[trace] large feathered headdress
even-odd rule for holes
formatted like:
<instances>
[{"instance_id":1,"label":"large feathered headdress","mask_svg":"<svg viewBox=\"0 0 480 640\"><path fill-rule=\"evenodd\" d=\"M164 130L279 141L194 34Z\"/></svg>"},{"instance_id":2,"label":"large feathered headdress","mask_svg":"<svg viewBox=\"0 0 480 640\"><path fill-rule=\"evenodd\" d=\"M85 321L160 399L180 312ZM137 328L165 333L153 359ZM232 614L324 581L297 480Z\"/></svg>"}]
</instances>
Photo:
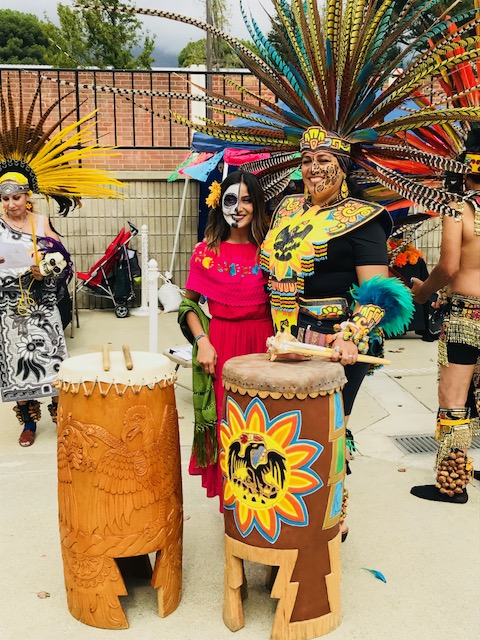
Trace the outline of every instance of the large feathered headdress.
<instances>
[{"instance_id":1,"label":"large feathered headdress","mask_svg":"<svg viewBox=\"0 0 480 640\"><path fill-rule=\"evenodd\" d=\"M66 98L67 94L55 101L36 122L34 117L36 104L40 93L40 84L37 89L27 111L25 113L21 90L14 96L8 79L5 96L3 91L0 92L0 178L9 174L19 174L28 180L28 190L56 200L59 205L61 215L67 215L70 209L78 205L81 197L123 197L110 187L123 185L107 171L81 165L85 160L113 154L111 148L101 147L97 144L92 136L95 112L58 130L62 124L71 116L74 110L68 112L51 125L46 122L56 106Z\"/></svg>"},{"instance_id":2,"label":"large feathered headdress","mask_svg":"<svg viewBox=\"0 0 480 640\"><path fill-rule=\"evenodd\" d=\"M272 30L281 46L275 46L262 32L252 14L247 14L240 0L245 23L259 53L254 53L238 40L208 23L171 12L119 5L107 6L108 10L162 17L196 26L225 40L245 65L276 97L270 100L226 79L245 99L239 100L207 91L203 99L219 117L207 120L201 126L173 113L172 118L201 132L229 141L260 145L272 153L267 160L247 164L242 168L255 172L260 179L268 197L284 189L292 170L300 164L298 153L302 135L310 126L316 126L348 147L350 156L366 180L373 180L407 199L443 214L457 215L447 203L459 197L437 188L435 182L444 171L465 172L469 169L454 159L462 147L463 134L457 122L480 122L479 104L463 103L458 95L449 96L450 101L434 105L427 96L426 82L448 78L459 65L479 64L480 50L478 0L474 0L475 8L450 16L444 15L392 56L391 51L405 33L438 5L440 0L406 0L397 15L398 3L393 0L325 0L322 12L315 0L271 0L277 14L272 17ZM222 122L225 117L246 117L252 127L241 127ZM171 97L198 100L198 95L172 93ZM463 97L473 91L461 89Z\"/></svg>"}]
</instances>

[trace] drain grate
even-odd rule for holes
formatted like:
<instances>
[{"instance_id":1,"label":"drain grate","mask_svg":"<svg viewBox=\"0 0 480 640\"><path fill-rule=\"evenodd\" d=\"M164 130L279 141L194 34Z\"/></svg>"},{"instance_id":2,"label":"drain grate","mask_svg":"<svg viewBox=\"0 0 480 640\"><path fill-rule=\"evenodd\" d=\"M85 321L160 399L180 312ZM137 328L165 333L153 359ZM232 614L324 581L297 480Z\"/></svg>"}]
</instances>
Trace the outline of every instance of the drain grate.
<instances>
[{"instance_id":1,"label":"drain grate","mask_svg":"<svg viewBox=\"0 0 480 640\"><path fill-rule=\"evenodd\" d=\"M427 434L423 435L391 436L390 436L399 448L406 453L414 454L419 453L436 453L438 447L434 436ZM480 448L480 437L473 437L471 448Z\"/></svg>"}]
</instances>

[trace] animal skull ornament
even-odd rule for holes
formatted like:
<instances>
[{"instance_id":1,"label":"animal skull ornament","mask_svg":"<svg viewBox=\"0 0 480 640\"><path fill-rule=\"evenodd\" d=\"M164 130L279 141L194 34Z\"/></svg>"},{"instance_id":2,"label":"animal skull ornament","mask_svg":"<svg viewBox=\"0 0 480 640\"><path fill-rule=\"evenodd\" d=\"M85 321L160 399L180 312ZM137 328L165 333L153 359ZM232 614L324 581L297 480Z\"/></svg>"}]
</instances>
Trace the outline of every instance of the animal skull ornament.
<instances>
[{"instance_id":1,"label":"animal skull ornament","mask_svg":"<svg viewBox=\"0 0 480 640\"><path fill-rule=\"evenodd\" d=\"M63 256L60 252L55 252L51 253L47 253L44 257L39 264L40 273L45 277L50 276L57 276L67 267L67 263Z\"/></svg>"}]
</instances>

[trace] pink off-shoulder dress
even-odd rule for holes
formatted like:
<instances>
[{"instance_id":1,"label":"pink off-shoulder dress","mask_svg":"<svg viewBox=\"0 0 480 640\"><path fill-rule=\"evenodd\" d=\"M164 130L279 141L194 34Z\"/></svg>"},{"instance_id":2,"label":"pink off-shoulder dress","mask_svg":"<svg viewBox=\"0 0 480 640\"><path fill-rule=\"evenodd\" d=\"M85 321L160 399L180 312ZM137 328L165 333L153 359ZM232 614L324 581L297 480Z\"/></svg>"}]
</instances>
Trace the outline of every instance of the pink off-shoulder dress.
<instances>
[{"instance_id":1,"label":"pink off-shoulder dress","mask_svg":"<svg viewBox=\"0 0 480 640\"><path fill-rule=\"evenodd\" d=\"M257 247L252 244L236 244L228 242L221 242L219 255L207 249L206 244L202 242L196 248L191 258L189 275L185 287L206 297L211 316L209 338L217 353L218 358L214 386L219 424L221 419L223 397L222 374L224 363L230 358L243 355L266 352L266 339L274 333L272 322L268 296L266 289L267 278L260 268ZM188 470L191 475L200 475L208 497L220 496L220 511L223 511L223 480L218 461L209 463L206 467L199 467L193 453Z\"/></svg>"}]
</instances>

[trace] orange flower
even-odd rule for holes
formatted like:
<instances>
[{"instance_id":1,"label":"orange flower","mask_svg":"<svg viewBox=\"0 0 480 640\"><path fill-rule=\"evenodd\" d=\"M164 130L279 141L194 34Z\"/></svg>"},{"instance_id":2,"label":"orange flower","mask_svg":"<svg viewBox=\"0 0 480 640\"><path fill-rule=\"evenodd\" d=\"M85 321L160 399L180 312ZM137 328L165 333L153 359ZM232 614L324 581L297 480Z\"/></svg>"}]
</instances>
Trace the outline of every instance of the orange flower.
<instances>
[{"instance_id":1,"label":"orange flower","mask_svg":"<svg viewBox=\"0 0 480 640\"><path fill-rule=\"evenodd\" d=\"M214 181L209 187L210 192L209 196L205 199L206 204L212 209L214 209L218 206L220 201L221 187L220 183L218 181Z\"/></svg>"},{"instance_id":2,"label":"orange flower","mask_svg":"<svg viewBox=\"0 0 480 640\"><path fill-rule=\"evenodd\" d=\"M407 262L407 259L405 254L404 253L400 253L396 258L395 261L395 265L401 267L405 266Z\"/></svg>"},{"instance_id":3,"label":"orange flower","mask_svg":"<svg viewBox=\"0 0 480 640\"><path fill-rule=\"evenodd\" d=\"M403 249L396 257L394 261L395 266L402 267L408 263L413 265L417 264L419 259L424 257L423 254L412 245L410 244L403 244L403 240L388 239L388 249L390 253L394 253L397 248L401 245L403 245Z\"/></svg>"}]
</instances>

